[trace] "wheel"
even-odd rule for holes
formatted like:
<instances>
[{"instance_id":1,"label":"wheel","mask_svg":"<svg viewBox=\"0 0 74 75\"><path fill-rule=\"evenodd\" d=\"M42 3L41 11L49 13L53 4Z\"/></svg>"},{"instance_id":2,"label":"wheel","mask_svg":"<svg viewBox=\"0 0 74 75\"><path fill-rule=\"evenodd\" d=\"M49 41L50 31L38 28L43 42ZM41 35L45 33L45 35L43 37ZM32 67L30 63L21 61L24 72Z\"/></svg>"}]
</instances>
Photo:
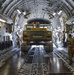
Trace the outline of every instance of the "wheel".
<instances>
[{"instance_id":1,"label":"wheel","mask_svg":"<svg viewBox=\"0 0 74 75\"><path fill-rule=\"evenodd\" d=\"M48 52L52 52L53 50L53 45L54 44L50 43L44 46L44 47L47 53Z\"/></svg>"},{"instance_id":2,"label":"wheel","mask_svg":"<svg viewBox=\"0 0 74 75\"><path fill-rule=\"evenodd\" d=\"M24 43L22 43L21 47L21 51L24 52L28 52L28 51L30 47L30 46Z\"/></svg>"}]
</instances>

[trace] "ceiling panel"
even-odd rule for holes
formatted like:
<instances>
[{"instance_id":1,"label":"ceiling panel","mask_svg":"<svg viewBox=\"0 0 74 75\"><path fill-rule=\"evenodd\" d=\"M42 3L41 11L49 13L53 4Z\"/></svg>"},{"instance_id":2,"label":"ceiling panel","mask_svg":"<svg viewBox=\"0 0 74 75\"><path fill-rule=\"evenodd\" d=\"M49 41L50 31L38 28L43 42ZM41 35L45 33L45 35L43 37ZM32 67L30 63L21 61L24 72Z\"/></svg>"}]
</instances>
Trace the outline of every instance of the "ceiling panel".
<instances>
[{"instance_id":1,"label":"ceiling panel","mask_svg":"<svg viewBox=\"0 0 74 75\"><path fill-rule=\"evenodd\" d=\"M43 18L46 18L47 17L48 19L49 15L48 16L49 12L51 14L54 12L56 12L60 10L60 9L64 10L62 9L66 9L66 11L70 12L68 11L71 11L67 9L66 8L65 5L66 7L66 3L65 3L67 0L0 0L0 7L2 7L0 10L1 13L6 15L10 17L14 12L16 9L19 9L20 11L24 10L24 11L32 13L29 15L29 19L31 16L31 18L34 17L38 18L36 17L41 18L39 17ZM69 1L69 0L68 0L67 4L68 2L69 5L74 3L72 3L74 1L72 0ZM2 13L1 11L2 9ZM71 1L71 4L70 2Z\"/></svg>"}]
</instances>

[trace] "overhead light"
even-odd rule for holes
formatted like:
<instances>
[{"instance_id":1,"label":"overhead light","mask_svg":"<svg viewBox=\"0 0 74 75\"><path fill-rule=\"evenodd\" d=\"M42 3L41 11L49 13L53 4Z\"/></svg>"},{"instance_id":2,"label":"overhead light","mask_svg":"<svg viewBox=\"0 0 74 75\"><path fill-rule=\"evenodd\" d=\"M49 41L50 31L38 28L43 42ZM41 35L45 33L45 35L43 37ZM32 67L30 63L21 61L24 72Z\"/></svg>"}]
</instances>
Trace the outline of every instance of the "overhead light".
<instances>
[{"instance_id":1,"label":"overhead light","mask_svg":"<svg viewBox=\"0 0 74 75\"><path fill-rule=\"evenodd\" d=\"M74 24L74 20L72 23Z\"/></svg>"},{"instance_id":2,"label":"overhead light","mask_svg":"<svg viewBox=\"0 0 74 75\"><path fill-rule=\"evenodd\" d=\"M57 14L54 12L53 15L54 16Z\"/></svg>"},{"instance_id":3,"label":"overhead light","mask_svg":"<svg viewBox=\"0 0 74 75\"><path fill-rule=\"evenodd\" d=\"M0 21L5 23L6 21L7 20L0 19Z\"/></svg>"},{"instance_id":4,"label":"overhead light","mask_svg":"<svg viewBox=\"0 0 74 75\"><path fill-rule=\"evenodd\" d=\"M26 15L26 12L24 10L23 14Z\"/></svg>"},{"instance_id":5,"label":"overhead light","mask_svg":"<svg viewBox=\"0 0 74 75\"><path fill-rule=\"evenodd\" d=\"M62 11L61 9L58 13L58 15L61 15Z\"/></svg>"},{"instance_id":6,"label":"overhead light","mask_svg":"<svg viewBox=\"0 0 74 75\"><path fill-rule=\"evenodd\" d=\"M20 10L17 9L17 11L20 15L21 14Z\"/></svg>"}]
</instances>

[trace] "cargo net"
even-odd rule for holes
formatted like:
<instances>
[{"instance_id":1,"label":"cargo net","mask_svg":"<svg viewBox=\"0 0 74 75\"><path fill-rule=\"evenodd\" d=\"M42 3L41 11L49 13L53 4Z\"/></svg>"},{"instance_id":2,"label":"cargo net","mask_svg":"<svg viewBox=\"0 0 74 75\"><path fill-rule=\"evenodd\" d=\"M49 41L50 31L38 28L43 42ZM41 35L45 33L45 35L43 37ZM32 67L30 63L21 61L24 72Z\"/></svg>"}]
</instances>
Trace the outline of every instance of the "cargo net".
<instances>
[{"instance_id":1,"label":"cargo net","mask_svg":"<svg viewBox=\"0 0 74 75\"><path fill-rule=\"evenodd\" d=\"M49 75L48 70L48 66L44 63L38 64L40 63L34 63L30 64L24 64L19 72L19 75Z\"/></svg>"}]
</instances>

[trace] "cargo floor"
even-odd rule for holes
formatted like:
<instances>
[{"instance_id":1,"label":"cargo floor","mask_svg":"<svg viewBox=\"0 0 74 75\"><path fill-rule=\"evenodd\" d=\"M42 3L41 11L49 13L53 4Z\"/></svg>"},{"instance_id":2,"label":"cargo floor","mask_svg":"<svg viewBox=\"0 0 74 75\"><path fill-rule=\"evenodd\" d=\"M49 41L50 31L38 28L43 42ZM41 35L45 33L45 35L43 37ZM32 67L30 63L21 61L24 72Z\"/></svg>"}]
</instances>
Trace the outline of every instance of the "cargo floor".
<instances>
[{"instance_id":1,"label":"cargo floor","mask_svg":"<svg viewBox=\"0 0 74 75\"><path fill-rule=\"evenodd\" d=\"M39 47L37 47L32 50L34 51L30 50L29 54L25 53L25 54L21 52L21 51L8 60L4 66L0 68L0 75L72 75L71 72L65 65L60 58L57 57L53 52L51 53L46 53L44 49L45 48L40 47L42 48Z\"/></svg>"}]
</instances>

